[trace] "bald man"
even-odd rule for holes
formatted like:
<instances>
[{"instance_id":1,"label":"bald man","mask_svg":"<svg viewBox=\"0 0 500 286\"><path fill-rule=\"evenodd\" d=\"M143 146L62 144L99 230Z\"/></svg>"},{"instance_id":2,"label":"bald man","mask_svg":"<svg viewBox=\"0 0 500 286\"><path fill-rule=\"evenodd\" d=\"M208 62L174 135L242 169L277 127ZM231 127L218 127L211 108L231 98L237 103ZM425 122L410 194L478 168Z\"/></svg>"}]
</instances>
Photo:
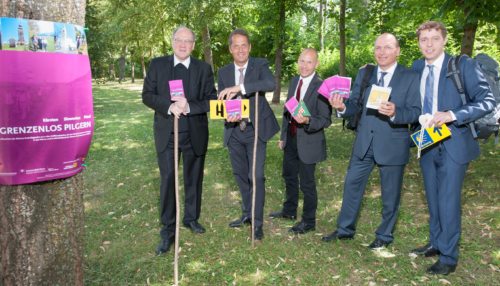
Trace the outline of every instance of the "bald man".
<instances>
[{"instance_id":1,"label":"bald man","mask_svg":"<svg viewBox=\"0 0 500 286\"><path fill-rule=\"evenodd\" d=\"M367 71L365 67L359 70L350 98L346 102L337 94L330 99L331 106L336 109L340 116L347 117L354 115L361 109L362 114L358 127L349 166L345 179L342 207L337 222L337 229L329 235L322 237L323 241L331 241L339 239L350 239L354 238L356 223L367 182L374 166L378 166L380 173L382 205L382 220L375 233L377 238L368 246L372 249L388 246L393 240L393 231L397 219L404 168L409 159L410 137L409 124L416 122L421 112L421 104L419 90L419 79L418 74L398 64L397 59L400 53L399 43L393 34L385 33L376 38L374 49L374 55L377 65L371 75L369 84L364 90L364 95L360 94L362 79ZM382 102L378 109L366 109L366 103L373 85L392 88L388 102ZM363 100L361 105L356 104L361 95Z\"/></svg>"},{"instance_id":2,"label":"bald man","mask_svg":"<svg viewBox=\"0 0 500 286\"><path fill-rule=\"evenodd\" d=\"M270 213L270 217L275 218L296 219L299 194L299 185L304 197L302 219L288 231L295 234L303 234L315 229L316 222L317 194L315 178L315 168L317 163L326 159L326 142L324 131L331 123L331 109L326 99L316 92L322 83L315 71L318 65L318 55L315 49L304 49L298 58L298 67L299 75L292 79L289 86L287 100L294 97L299 101L303 101L310 112L310 116L303 116L300 111L298 116L292 117L285 107L280 140L278 144L279 148L284 151L283 168L283 176L286 187L286 196L282 210Z\"/></svg>"}]
</instances>

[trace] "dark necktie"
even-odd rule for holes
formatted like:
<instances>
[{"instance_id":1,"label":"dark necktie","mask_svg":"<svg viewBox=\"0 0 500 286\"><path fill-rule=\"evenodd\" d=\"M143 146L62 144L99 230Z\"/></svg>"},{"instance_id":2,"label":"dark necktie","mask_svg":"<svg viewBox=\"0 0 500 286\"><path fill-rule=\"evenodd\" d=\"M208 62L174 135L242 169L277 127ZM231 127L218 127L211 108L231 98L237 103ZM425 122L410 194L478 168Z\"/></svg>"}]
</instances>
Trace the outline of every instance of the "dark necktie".
<instances>
[{"instance_id":1,"label":"dark necktie","mask_svg":"<svg viewBox=\"0 0 500 286\"><path fill-rule=\"evenodd\" d=\"M298 123L295 120L291 115L290 128L290 134L292 137L296 136ZM301 78L298 84L295 97L298 102L300 102L301 96L301 89L303 82L303 81Z\"/></svg>"},{"instance_id":2,"label":"dark necktie","mask_svg":"<svg viewBox=\"0 0 500 286\"><path fill-rule=\"evenodd\" d=\"M429 72L427 78L426 77L425 88L424 101L423 108L423 114L427 113L432 114L433 98L434 82L433 65L427 65L428 69L429 67Z\"/></svg>"},{"instance_id":3,"label":"dark necktie","mask_svg":"<svg viewBox=\"0 0 500 286\"><path fill-rule=\"evenodd\" d=\"M377 84L378 86L383 87L384 87L384 78L387 73L388 72L380 72L380 78Z\"/></svg>"}]
</instances>

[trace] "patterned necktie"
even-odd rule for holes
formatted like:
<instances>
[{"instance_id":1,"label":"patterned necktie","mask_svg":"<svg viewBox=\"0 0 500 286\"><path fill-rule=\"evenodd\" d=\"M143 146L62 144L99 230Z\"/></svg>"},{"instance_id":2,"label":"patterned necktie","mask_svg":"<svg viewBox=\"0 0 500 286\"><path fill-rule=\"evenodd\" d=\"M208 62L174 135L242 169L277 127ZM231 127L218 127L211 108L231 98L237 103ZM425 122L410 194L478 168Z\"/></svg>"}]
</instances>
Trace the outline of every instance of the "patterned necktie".
<instances>
[{"instance_id":1,"label":"patterned necktie","mask_svg":"<svg viewBox=\"0 0 500 286\"><path fill-rule=\"evenodd\" d=\"M380 72L380 78L377 84L378 86L383 87L384 87L384 78L387 73L388 72Z\"/></svg>"},{"instance_id":2,"label":"patterned necktie","mask_svg":"<svg viewBox=\"0 0 500 286\"><path fill-rule=\"evenodd\" d=\"M297 123L293 117L291 118L290 127L290 134L292 137L296 136L298 123ZM301 96L301 90L303 82L303 81L301 78L298 84L295 97L298 102L300 102Z\"/></svg>"},{"instance_id":3,"label":"patterned necktie","mask_svg":"<svg viewBox=\"0 0 500 286\"><path fill-rule=\"evenodd\" d=\"M239 80L238 85L240 85L244 83L244 68L240 68L238 69L240 73L239 76ZM244 131L246 129L247 125L247 121L243 120L242 119L239 123L239 125L240 131ZM237 96L238 99L241 99L241 94L240 92Z\"/></svg>"},{"instance_id":4,"label":"patterned necktie","mask_svg":"<svg viewBox=\"0 0 500 286\"><path fill-rule=\"evenodd\" d=\"M427 65L428 69L429 67L429 71L425 84L425 91L423 109L423 114L427 113L432 114L433 98L434 82L433 65Z\"/></svg>"}]
</instances>

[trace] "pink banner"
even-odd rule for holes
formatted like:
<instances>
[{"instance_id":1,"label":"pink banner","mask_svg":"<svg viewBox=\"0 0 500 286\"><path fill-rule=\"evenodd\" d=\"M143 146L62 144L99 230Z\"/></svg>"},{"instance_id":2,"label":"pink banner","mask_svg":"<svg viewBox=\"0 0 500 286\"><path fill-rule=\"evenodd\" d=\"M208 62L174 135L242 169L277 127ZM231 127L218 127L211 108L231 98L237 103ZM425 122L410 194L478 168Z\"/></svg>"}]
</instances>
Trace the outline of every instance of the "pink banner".
<instances>
[{"instance_id":1,"label":"pink banner","mask_svg":"<svg viewBox=\"0 0 500 286\"><path fill-rule=\"evenodd\" d=\"M86 55L45 52L17 51L3 49L0 53L0 184L7 185L25 184L69 177L79 173L83 168L84 161L90 146L94 124L90 66L89 59Z\"/></svg>"}]
</instances>

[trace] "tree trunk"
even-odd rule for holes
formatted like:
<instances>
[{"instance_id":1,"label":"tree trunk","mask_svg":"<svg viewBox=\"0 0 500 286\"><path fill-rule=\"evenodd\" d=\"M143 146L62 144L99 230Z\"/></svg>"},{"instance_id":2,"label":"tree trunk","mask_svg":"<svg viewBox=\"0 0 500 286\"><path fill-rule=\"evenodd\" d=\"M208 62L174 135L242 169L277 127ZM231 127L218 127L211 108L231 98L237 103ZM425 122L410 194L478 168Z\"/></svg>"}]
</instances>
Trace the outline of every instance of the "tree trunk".
<instances>
[{"instance_id":1,"label":"tree trunk","mask_svg":"<svg viewBox=\"0 0 500 286\"><path fill-rule=\"evenodd\" d=\"M131 64L131 82L134 83L135 81L135 64L133 61Z\"/></svg>"},{"instance_id":2,"label":"tree trunk","mask_svg":"<svg viewBox=\"0 0 500 286\"><path fill-rule=\"evenodd\" d=\"M82 174L67 179L34 184L13 186L0 186L0 285L83 285L83 242L84 226L83 183ZM61 22L67 22L84 26L86 0L22 0L12 1L0 0L0 16L12 17Z\"/></svg>"},{"instance_id":3,"label":"tree trunk","mask_svg":"<svg viewBox=\"0 0 500 286\"><path fill-rule=\"evenodd\" d=\"M213 72L214 70L213 61L213 57L212 53L211 44L210 32L209 29L208 24L205 24L202 31L203 50L204 52L204 60L211 66L212 70Z\"/></svg>"},{"instance_id":4,"label":"tree trunk","mask_svg":"<svg viewBox=\"0 0 500 286\"><path fill-rule=\"evenodd\" d=\"M126 63L125 55L126 53L127 47L124 47L123 46L121 55L119 59L119 83L123 83L121 82L124 81L125 77L125 73Z\"/></svg>"},{"instance_id":5,"label":"tree trunk","mask_svg":"<svg viewBox=\"0 0 500 286\"><path fill-rule=\"evenodd\" d=\"M116 79L116 75L115 68L113 60L112 62L110 62L108 70L109 78L110 80L114 81Z\"/></svg>"},{"instance_id":6,"label":"tree trunk","mask_svg":"<svg viewBox=\"0 0 500 286\"><path fill-rule=\"evenodd\" d=\"M272 99L272 103L278 104L280 102L281 86L282 66L283 54L285 31L285 0L281 0L279 3L279 18L278 29L276 35L276 44L275 67L275 85L276 85Z\"/></svg>"},{"instance_id":7,"label":"tree trunk","mask_svg":"<svg viewBox=\"0 0 500 286\"><path fill-rule=\"evenodd\" d=\"M319 29L319 49L320 51L324 50L324 18L325 0L320 0L319 3L319 25L318 23Z\"/></svg>"},{"instance_id":8,"label":"tree trunk","mask_svg":"<svg viewBox=\"0 0 500 286\"><path fill-rule=\"evenodd\" d=\"M146 67L144 59L144 55L141 55L141 63L142 71L143 79L146 78L147 73L146 72Z\"/></svg>"},{"instance_id":9,"label":"tree trunk","mask_svg":"<svg viewBox=\"0 0 500 286\"><path fill-rule=\"evenodd\" d=\"M339 74L342 76L346 76L346 29L345 25L346 21L345 17L346 13L346 0L341 0L340 3L340 7L339 28L339 52L340 56L339 67Z\"/></svg>"},{"instance_id":10,"label":"tree trunk","mask_svg":"<svg viewBox=\"0 0 500 286\"><path fill-rule=\"evenodd\" d=\"M477 19L474 23L470 23L465 25L464 28L464 33L462 38L461 49L461 54L467 54L468 56L472 56L474 43L475 39L475 35L477 30L478 24Z\"/></svg>"}]
</instances>

